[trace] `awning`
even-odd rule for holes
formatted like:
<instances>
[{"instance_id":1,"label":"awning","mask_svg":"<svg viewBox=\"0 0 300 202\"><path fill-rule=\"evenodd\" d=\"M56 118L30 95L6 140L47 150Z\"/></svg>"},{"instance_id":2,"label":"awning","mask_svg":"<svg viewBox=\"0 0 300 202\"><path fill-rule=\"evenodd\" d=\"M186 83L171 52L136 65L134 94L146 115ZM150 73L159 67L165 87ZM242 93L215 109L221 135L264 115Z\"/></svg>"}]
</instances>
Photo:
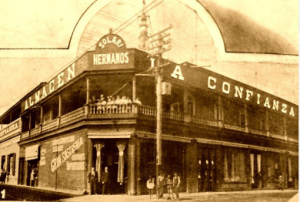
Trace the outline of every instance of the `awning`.
<instances>
[{"instance_id":1,"label":"awning","mask_svg":"<svg viewBox=\"0 0 300 202\"><path fill-rule=\"evenodd\" d=\"M38 151L39 145L37 145L39 144L28 147L25 148L25 159L28 160L33 160L38 158Z\"/></svg>"}]
</instances>

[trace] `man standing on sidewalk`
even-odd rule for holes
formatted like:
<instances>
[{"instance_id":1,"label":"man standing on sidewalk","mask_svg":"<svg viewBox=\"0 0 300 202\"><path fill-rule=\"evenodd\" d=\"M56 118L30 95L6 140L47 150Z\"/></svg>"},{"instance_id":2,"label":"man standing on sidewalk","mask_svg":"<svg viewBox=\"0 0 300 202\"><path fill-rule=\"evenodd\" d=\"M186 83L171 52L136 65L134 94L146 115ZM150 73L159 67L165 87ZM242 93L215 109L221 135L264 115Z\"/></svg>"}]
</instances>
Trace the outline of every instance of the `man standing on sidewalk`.
<instances>
[{"instance_id":1,"label":"man standing on sidewalk","mask_svg":"<svg viewBox=\"0 0 300 202\"><path fill-rule=\"evenodd\" d=\"M96 194L97 196L96 188L96 184L98 176L98 173L96 172L94 167L92 167L91 170L91 172L89 172L88 177L88 181L90 184L90 194Z\"/></svg>"},{"instance_id":2,"label":"man standing on sidewalk","mask_svg":"<svg viewBox=\"0 0 300 202\"><path fill-rule=\"evenodd\" d=\"M163 172L160 172L159 177L158 175L157 186L157 197L158 199L163 198L163 192L165 181Z\"/></svg>"},{"instance_id":3,"label":"man standing on sidewalk","mask_svg":"<svg viewBox=\"0 0 300 202\"><path fill-rule=\"evenodd\" d=\"M109 195L110 193L109 187L110 183L110 175L108 171L108 167L105 167L105 169L102 174L101 176L102 188L102 195L104 195L106 189L106 191Z\"/></svg>"},{"instance_id":4,"label":"man standing on sidewalk","mask_svg":"<svg viewBox=\"0 0 300 202\"><path fill-rule=\"evenodd\" d=\"M173 181L173 194L177 195L176 196L176 199L179 200L179 190L180 182L180 178L177 174L177 172L174 172Z\"/></svg>"}]
</instances>

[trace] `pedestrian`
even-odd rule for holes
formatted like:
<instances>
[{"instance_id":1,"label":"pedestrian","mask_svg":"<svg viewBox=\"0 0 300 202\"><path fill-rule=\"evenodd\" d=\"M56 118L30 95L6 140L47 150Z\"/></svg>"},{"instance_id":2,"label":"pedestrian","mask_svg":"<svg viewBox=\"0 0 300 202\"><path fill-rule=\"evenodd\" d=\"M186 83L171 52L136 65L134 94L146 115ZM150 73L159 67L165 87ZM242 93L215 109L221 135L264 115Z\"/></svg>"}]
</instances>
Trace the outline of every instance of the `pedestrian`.
<instances>
[{"instance_id":1,"label":"pedestrian","mask_svg":"<svg viewBox=\"0 0 300 202\"><path fill-rule=\"evenodd\" d=\"M91 170L88 175L88 181L90 184L90 194L96 194L97 196L96 186L98 175L97 170L96 172L94 167L92 167Z\"/></svg>"},{"instance_id":2,"label":"pedestrian","mask_svg":"<svg viewBox=\"0 0 300 202\"><path fill-rule=\"evenodd\" d=\"M178 172L174 172L173 181L173 194L175 194L177 200L179 200L179 190L180 182L181 184L180 178L177 173Z\"/></svg>"},{"instance_id":3,"label":"pedestrian","mask_svg":"<svg viewBox=\"0 0 300 202\"><path fill-rule=\"evenodd\" d=\"M110 194L110 173L108 172L108 168L107 165L102 173L101 177L102 187L102 195L106 194L105 193L106 190L107 194Z\"/></svg>"},{"instance_id":4,"label":"pedestrian","mask_svg":"<svg viewBox=\"0 0 300 202\"><path fill-rule=\"evenodd\" d=\"M173 200L173 195L172 190L173 186L173 182L170 175L168 175L166 179L167 190L168 194L167 200L171 200L171 196Z\"/></svg>"},{"instance_id":5,"label":"pedestrian","mask_svg":"<svg viewBox=\"0 0 300 202\"><path fill-rule=\"evenodd\" d=\"M34 187L35 181L35 169L32 169L30 176L30 186Z\"/></svg>"},{"instance_id":6,"label":"pedestrian","mask_svg":"<svg viewBox=\"0 0 300 202\"><path fill-rule=\"evenodd\" d=\"M201 192L202 190L202 184L201 171L199 171L198 174L198 192Z\"/></svg>"},{"instance_id":7,"label":"pedestrian","mask_svg":"<svg viewBox=\"0 0 300 202\"><path fill-rule=\"evenodd\" d=\"M153 190L155 186L155 179L150 175L148 180L147 181L146 185L149 191L150 198L150 200L153 194Z\"/></svg>"},{"instance_id":8,"label":"pedestrian","mask_svg":"<svg viewBox=\"0 0 300 202\"><path fill-rule=\"evenodd\" d=\"M158 177L157 184L157 197L158 199L163 198L163 191L165 183L164 173L162 172L161 171Z\"/></svg>"},{"instance_id":9,"label":"pedestrian","mask_svg":"<svg viewBox=\"0 0 300 202\"><path fill-rule=\"evenodd\" d=\"M284 180L282 175L280 174L278 178L279 184L279 189L283 191L284 187Z\"/></svg>"}]
</instances>

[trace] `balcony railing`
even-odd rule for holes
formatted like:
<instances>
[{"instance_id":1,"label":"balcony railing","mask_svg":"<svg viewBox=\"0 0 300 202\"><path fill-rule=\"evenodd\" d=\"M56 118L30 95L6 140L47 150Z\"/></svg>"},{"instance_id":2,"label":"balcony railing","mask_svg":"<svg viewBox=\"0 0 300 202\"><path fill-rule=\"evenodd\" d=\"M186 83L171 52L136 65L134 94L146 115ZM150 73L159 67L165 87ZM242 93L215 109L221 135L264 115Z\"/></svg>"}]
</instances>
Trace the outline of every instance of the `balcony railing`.
<instances>
[{"instance_id":1,"label":"balcony railing","mask_svg":"<svg viewBox=\"0 0 300 202\"><path fill-rule=\"evenodd\" d=\"M56 119L49 121L43 124L42 127L42 131L46 131L51 130L57 128L57 126L58 120Z\"/></svg>"},{"instance_id":2,"label":"balcony railing","mask_svg":"<svg viewBox=\"0 0 300 202\"><path fill-rule=\"evenodd\" d=\"M20 139L25 139L29 137L37 136L39 134L44 132L48 132L67 125L86 119L96 119L107 118L107 115L112 116L116 118L125 118L128 116L125 114L137 114L133 117L137 117L141 119L147 118L155 120L156 114L157 114L156 107L133 104L120 105L102 106L95 104L89 104L75 110L69 113L50 121L44 123L38 128L31 129L30 131L23 132ZM172 120L180 122L190 123L207 126L220 127L224 127L225 129L229 129L244 132L250 132L254 134L263 135L267 135L266 131L261 131L248 128L241 126L235 125L228 123L220 124L220 121L216 120L212 117L206 118L199 116L194 116L187 114L176 112L163 112L162 116L164 120Z\"/></svg>"},{"instance_id":3,"label":"balcony railing","mask_svg":"<svg viewBox=\"0 0 300 202\"><path fill-rule=\"evenodd\" d=\"M245 132L245 127L244 127L237 125L233 125L225 123L224 126L224 128L238 131Z\"/></svg>"},{"instance_id":4,"label":"balcony railing","mask_svg":"<svg viewBox=\"0 0 300 202\"><path fill-rule=\"evenodd\" d=\"M85 114L84 108L81 108L77 109L67 114L61 116L60 119L60 125L63 125L73 122L80 120L84 118Z\"/></svg>"},{"instance_id":5,"label":"balcony railing","mask_svg":"<svg viewBox=\"0 0 300 202\"><path fill-rule=\"evenodd\" d=\"M250 130L249 128L250 133L254 134L259 135L267 136L267 132L262 130L258 130L250 128Z\"/></svg>"},{"instance_id":6,"label":"balcony railing","mask_svg":"<svg viewBox=\"0 0 300 202\"><path fill-rule=\"evenodd\" d=\"M90 104L89 107L89 113L92 114L118 114L131 113L134 111L133 108L138 105L134 104L108 104L104 105L100 104Z\"/></svg>"},{"instance_id":7,"label":"balcony railing","mask_svg":"<svg viewBox=\"0 0 300 202\"><path fill-rule=\"evenodd\" d=\"M31 129L30 132L30 137L32 137L38 135L40 133L40 129L38 128L33 128L35 129Z\"/></svg>"}]
</instances>

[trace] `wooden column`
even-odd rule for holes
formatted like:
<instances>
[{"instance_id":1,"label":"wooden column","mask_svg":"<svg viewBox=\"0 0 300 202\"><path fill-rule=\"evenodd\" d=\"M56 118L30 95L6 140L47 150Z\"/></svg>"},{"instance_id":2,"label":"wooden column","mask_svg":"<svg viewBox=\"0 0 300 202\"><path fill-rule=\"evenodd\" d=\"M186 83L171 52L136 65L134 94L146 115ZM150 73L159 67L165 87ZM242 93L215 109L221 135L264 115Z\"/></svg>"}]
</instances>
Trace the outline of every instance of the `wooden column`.
<instances>
[{"instance_id":1,"label":"wooden column","mask_svg":"<svg viewBox=\"0 0 300 202\"><path fill-rule=\"evenodd\" d=\"M140 163L141 158L140 157L140 142L141 141L137 140L136 145L136 171L137 175L136 173L137 177L136 175L137 179L137 195L141 195L141 178Z\"/></svg>"},{"instance_id":2,"label":"wooden column","mask_svg":"<svg viewBox=\"0 0 300 202\"><path fill-rule=\"evenodd\" d=\"M61 114L62 106L62 101L61 94L59 94L58 97L58 128L60 126L60 122L61 116L62 112Z\"/></svg>"},{"instance_id":3,"label":"wooden column","mask_svg":"<svg viewBox=\"0 0 300 202\"><path fill-rule=\"evenodd\" d=\"M248 133L249 133L249 125L248 114L247 105L245 102L244 106L244 110L245 120L245 132Z\"/></svg>"},{"instance_id":4,"label":"wooden column","mask_svg":"<svg viewBox=\"0 0 300 202\"><path fill-rule=\"evenodd\" d=\"M29 112L29 131L28 129L29 134L29 138L30 138L30 134L31 126L31 120L32 122L31 118L31 114Z\"/></svg>"},{"instance_id":5,"label":"wooden column","mask_svg":"<svg viewBox=\"0 0 300 202\"><path fill-rule=\"evenodd\" d=\"M126 146L126 142L124 141L118 141L117 143L117 147L119 152L118 169L117 181L121 186L124 182L124 151Z\"/></svg>"},{"instance_id":6,"label":"wooden column","mask_svg":"<svg viewBox=\"0 0 300 202\"><path fill-rule=\"evenodd\" d=\"M187 159L186 163L187 169L187 192L189 193L193 193L198 192L198 151L198 147L197 142L196 140L192 140L190 144L187 145L186 159Z\"/></svg>"},{"instance_id":7,"label":"wooden column","mask_svg":"<svg viewBox=\"0 0 300 202\"><path fill-rule=\"evenodd\" d=\"M23 119L21 115L20 117L20 122L19 120L20 126L19 124L21 136L22 139L22 135L23 129L22 130L23 127Z\"/></svg>"},{"instance_id":8,"label":"wooden column","mask_svg":"<svg viewBox=\"0 0 300 202\"><path fill-rule=\"evenodd\" d=\"M87 155L88 157L87 162L88 160L87 165L87 172L85 176L86 186L87 192L89 192L90 194L91 189L90 191L90 186L88 186L87 179L87 175L91 170L92 165L93 153L93 144L91 139L87 138Z\"/></svg>"},{"instance_id":9,"label":"wooden column","mask_svg":"<svg viewBox=\"0 0 300 202\"><path fill-rule=\"evenodd\" d=\"M216 168L215 177L216 180L215 185L215 190L218 191L222 189L222 187L224 176L224 148L222 146L218 145L217 147L216 145L215 160L215 170Z\"/></svg>"},{"instance_id":10,"label":"wooden column","mask_svg":"<svg viewBox=\"0 0 300 202\"><path fill-rule=\"evenodd\" d=\"M218 107L218 113L217 113L218 115L217 120L218 118L218 123L219 127L223 128L224 126L224 116L223 105L222 98L219 94L218 99L218 105L217 103Z\"/></svg>"},{"instance_id":11,"label":"wooden column","mask_svg":"<svg viewBox=\"0 0 300 202\"><path fill-rule=\"evenodd\" d=\"M280 171L281 171L284 182L284 187L282 188L287 188L287 180L288 182L287 175L287 157L286 153L281 153L280 156Z\"/></svg>"},{"instance_id":12,"label":"wooden column","mask_svg":"<svg viewBox=\"0 0 300 202\"><path fill-rule=\"evenodd\" d=\"M93 146L96 148L97 153L96 157L96 161L95 170L97 171L98 175L98 182L101 182L101 176L102 172L101 167L101 151L102 149L105 145L103 143L98 143Z\"/></svg>"},{"instance_id":13,"label":"wooden column","mask_svg":"<svg viewBox=\"0 0 300 202\"><path fill-rule=\"evenodd\" d=\"M84 107L85 111L85 116L87 119L90 113L89 101L90 93L90 82L89 78L86 78L86 87L87 85L86 92L86 103Z\"/></svg>"},{"instance_id":14,"label":"wooden column","mask_svg":"<svg viewBox=\"0 0 300 202\"><path fill-rule=\"evenodd\" d=\"M283 119L283 134L286 141L287 139L287 125L286 116L284 116Z\"/></svg>"},{"instance_id":15,"label":"wooden column","mask_svg":"<svg viewBox=\"0 0 300 202\"><path fill-rule=\"evenodd\" d=\"M86 78L86 84L87 88L86 91L87 89L86 98L86 104L89 104L90 92L90 79L88 78Z\"/></svg>"},{"instance_id":16,"label":"wooden column","mask_svg":"<svg viewBox=\"0 0 300 202\"><path fill-rule=\"evenodd\" d=\"M133 77L132 86L132 101L134 102L136 99L136 76Z\"/></svg>"},{"instance_id":17,"label":"wooden column","mask_svg":"<svg viewBox=\"0 0 300 202\"><path fill-rule=\"evenodd\" d=\"M128 191L127 189L128 195L135 195L136 193L135 189L136 185L135 171L135 152L136 148L135 143L135 138L133 137L131 137L129 141L128 150L128 160L129 158L128 165Z\"/></svg>"},{"instance_id":18,"label":"wooden column","mask_svg":"<svg viewBox=\"0 0 300 202\"><path fill-rule=\"evenodd\" d=\"M247 180L248 188L250 188L251 190L252 182L251 169L250 154L250 148L248 148L245 152L245 158L246 172Z\"/></svg>"},{"instance_id":19,"label":"wooden column","mask_svg":"<svg viewBox=\"0 0 300 202\"><path fill-rule=\"evenodd\" d=\"M268 174L268 166L267 162L268 156L268 152L261 152L261 168L262 184L262 188L266 187L267 186Z\"/></svg>"},{"instance_id":20,"label":"wooden column","mask_svg":"<svg viewBox=\"0 0 300 202\"><path fill-rule=\"evenodd\" d=\"M40 106L40 132L42 132L43 116L43 106Z\"/></svg>"},{"instance_id":21,"label":"wooden column","mask_svg":"<svg viewBox=\"0 0 300 202\"><path fill-rule=\"evenodd\" d=\"M267 136L269 137L270 136L269 127L269 111L270 110L266 109L266 126Z\"/></svg>"}]
</instances>

